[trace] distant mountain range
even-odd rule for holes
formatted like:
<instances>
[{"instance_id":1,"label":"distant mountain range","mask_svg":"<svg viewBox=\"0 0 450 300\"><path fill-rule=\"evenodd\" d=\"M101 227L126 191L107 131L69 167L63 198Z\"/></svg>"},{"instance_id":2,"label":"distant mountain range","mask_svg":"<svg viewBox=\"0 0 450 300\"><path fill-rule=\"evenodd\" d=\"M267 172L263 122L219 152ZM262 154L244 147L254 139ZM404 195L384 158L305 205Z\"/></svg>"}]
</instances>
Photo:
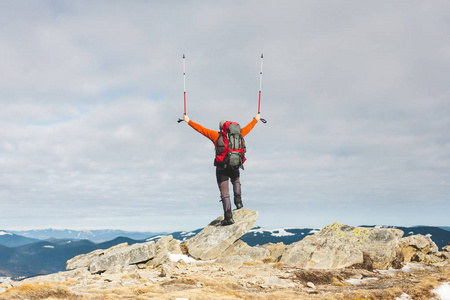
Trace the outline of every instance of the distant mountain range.
<instances>
[{"instance_id":1,"label":"distant mountain range","mask_svg":"<svg viewBox=\"0 0 450 300\"><path fill-rule=\"evenodd\" d=\"M0 245L2 245L8 247L15 247L28 244L34 243L40 241L39 239L30 238L12 233L13 232L0 231Z\"/></svg>"},{"instance_id":2,"label":"distant mountain range","mask_svg":"<svg viewBox=\"0 0 450 300\"><path fill-rule=\"evenodd\" d=\"M152 240L156 241L167 233L131 232L116 230L100 230L84 231L47 229L49 230L13 231L0 231L0 282L2 277L27 277L58 272L65 270L65 265L67 260L77 255L87 253L97 249L106 249L118 244L126 242L129 244L140 243ZM301 240L306 236L314 234L320 229L306 228L302 229L296 228L266 229L259 227L255 227L240 239L252 246L281 242L287 245ZM404 231L405 236L416 234L428 235L441 248L450 241L450 231L439 227L418 226L414 227L394 227ZM191 231L182 231L170 233L176 239L182 242L197 234L201 229ZM89 235L93 239L86 239ZM376 226L363 226L367 228ZM111 235L112 239L106 240ZM391 228L394 226L383 226ZM117 234L124 234L118 237ZM17 234L22 232L24 235Z\"/></svg>"},{"instance_id":3,"label":"distant mountain range","mask_svg":"<svg viewBox=\"0 0 450 300\"><path fill-rule=\"evenodd\" d=\"M85 239L89 240L95 243L100 243L111 240L121 236L127 237L133 239L140 240L148 238L157 235L166 233L150 232L135 232L119 230L110 229L102 230L80 230L58 229L49 228L49 229L34 230L20 231L8 231L11 233L25 237L39 240L58 239L74 239L78 240Z\"/></svg>"}]
</instances>

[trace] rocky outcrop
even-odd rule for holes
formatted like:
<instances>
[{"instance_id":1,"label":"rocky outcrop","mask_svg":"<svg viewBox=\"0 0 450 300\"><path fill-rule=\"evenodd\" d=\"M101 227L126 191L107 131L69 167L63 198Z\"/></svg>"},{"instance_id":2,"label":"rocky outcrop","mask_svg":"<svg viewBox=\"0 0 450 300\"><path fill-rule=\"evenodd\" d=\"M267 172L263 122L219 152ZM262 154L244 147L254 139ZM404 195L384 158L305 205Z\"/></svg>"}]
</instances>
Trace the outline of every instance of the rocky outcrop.
<instances>
[{"instance_id":1,"label":"rocky outcrop","mask_svg":"<svg viewBox=\"0 0 450 300\"><path fill-rule=\"evenodd\" d=\"M90 263L95 260L102 256L106 255L109 253L114 252L120 249L128 247L128 243L123 243L112 247L108 249L99 249L91 252L87 254L82 254L74 257L66 262L66 270L73 270L79 268L89 267Z\"/></svg>"},{"instance_id":2,"label":"rocky outcrop","mask_svg":"<svg viewBox=\"0 0 450 300\"><path fill-rule=\"evenodd\" d=\"M281 257L281 261L288 265L308 269L337 269L349 267L356 265L365 265L369 256L373 264L372 268L381 269L388 269L397 258L398 254L397 248L403 232L397 229L353 227L336 222L324 228L319 232L312 236L308 236L298 242L291 244L284 252Z\"/></svg>"},{"instance_id":3,"label":"rocky outcrop","mask_svg":"<svg viewBox=\"0 0 450 300\"><path fill-rule=\"evenodd\" d=\"M404 262L417 261L423 261L427 255L437 254L438 248L436 244L432 241L430 237L419 234L411 236L405 237L401 239L399 244L399 248L404 258Z\"/></svg>"},{"instance_id":4,"label":"rocky outcrop","mask_svg":"<svg viewBox=\"0 0 450 300\"><path fill-rule=\"evenodd\" d=\"M156 250L155 242L152 241L147 243L137 244L132 245L106 254L101 256L94 260L89 264L88 268L91 273L96 273L105 271L113 267L118 266L124 267L125 266L140 263L147 261L151 259L155 256Z\"/></svg>"},{"instance_id":5,"label":"rocky outcrop","mask_svg":"<svg viewBox=\"0 0 450 300\"><path fill-rule=\"evenodd\" d=\"M258 212L248 209L241 209L233 211L233 217L235 224L227 226L221 226L221 221L223 220L223 216L218 217L195 236L186 241L186 245L189 255L196 259L205 260L212 260L220 257L223 252L242 236L252 228L258 216Z\"/></svg>"},{"instance_id":6,"label":"rocky outcrop","mask_svg":"<svg viewBox=\"0 0 450 300\"><path fill-rule=\"evenodd\" d=\"M246 243L241 240L237 240L237 241L227 248L224 252L220 254L220 258L223 258L232 256L237 255L245 257L247 257L252 260L262 260L267 257L270 256L270 251L266 249L258 247L252 247L250 246Z\"/></svg>"},{"instance_id":7,"label":"rocky outcrop","mask_svg":"<svg viewBox=\"0 0 450 300\"><path fill-rule=\"evenodd\" d=\"M81 294L83 299L174 299L179 298L200 299L207 298L224 299L237 298L254 299L259 298L276 299L319 299L336 294L340 290L344 292L336 299L370 298L374 299L403 297L401 292L406 291L421 299L429 299L431 294L430 276L437 270L436 278L432 283L436 286L450 279L450 245L443 247L440 253L429 237L419 235L402 238L403 232L395 229L354 227L335 222L314 235L306 237L301 241L287 246L281 243L252 247L238 238L252 228L258 214L250 210L242 209L234 212L236 224L229 226L220 226L221 216L183 246L170 235L162 237L157 241L131 245L124 243L105 250L97 250L87 254L77 256L67 262L67 271L25 279L19 282L9 280L0 284L0 299L79 299ZM407 265L401 270L380 271L374 269L385 269L405 261ZM208 261L198 261L184 254L200 253L206 252L205 256L194 254ZM424 283L420 285L416 273L424 278ZM372 293L361 294L362 286ZM354 285L360 286L355 294L350 294L356 291ZM376 288L380 292L373 293ZM410 282L405 286L405 280ZM415 264L408 261L421 263Z\"/></svg>"},{"instance_id":8,"label":"rocky outcrop","mask_svg":"<svg viewBox=\"0 0 450 300\"><path fill-rule=\"evenodd\" d=\"M179 243L171 235L160 238L157 243L153 241L145 243L134 244L129 246L126 242L105 250L96 250L87 254L77 256L66 262L66 270L72 270L85 268L92 274L105 272L108 273L114 273L121 272L129 266L134 266L140 264L148 264L156 267L168 261L170 257L170 253L175 254L182 254Z\"/></svg>"}]
</instances>

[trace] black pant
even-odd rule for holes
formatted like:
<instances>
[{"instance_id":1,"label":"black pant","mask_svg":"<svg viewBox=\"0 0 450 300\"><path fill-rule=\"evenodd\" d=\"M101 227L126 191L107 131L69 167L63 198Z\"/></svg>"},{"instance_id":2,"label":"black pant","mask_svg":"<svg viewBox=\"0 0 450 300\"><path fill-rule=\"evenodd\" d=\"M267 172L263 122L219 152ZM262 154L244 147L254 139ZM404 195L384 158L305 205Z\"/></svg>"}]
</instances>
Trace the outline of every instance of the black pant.
<instances>
[{"instance_id":1,"label":"black pant","mask_svg":"<svg viewBox=\"0 0 450 300\"><path fill-rule=\"evenodd\" d=\"M218 167L216 169L216 177L222 201L224 212L226 218L231 218L231 204L230 199L229 184L228 180L230 179L233 186L234 200L234 204L241 203L241 193L240 174L239 169L235 170L225 169Z\"/></svg>"}]
</instances>

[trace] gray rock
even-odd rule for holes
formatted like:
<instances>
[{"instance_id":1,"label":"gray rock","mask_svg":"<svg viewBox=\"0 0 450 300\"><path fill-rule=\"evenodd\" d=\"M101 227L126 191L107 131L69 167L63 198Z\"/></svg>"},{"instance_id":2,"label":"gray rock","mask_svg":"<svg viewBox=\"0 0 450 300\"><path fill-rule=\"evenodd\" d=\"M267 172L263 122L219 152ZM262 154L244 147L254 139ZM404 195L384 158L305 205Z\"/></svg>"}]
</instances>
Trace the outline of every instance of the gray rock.
<instances>
[{"instance_id":1,"label":"gray rock","mask_svg":"<svg viewBox=\"0 0 450 300\"><path fill-rule=\"evenodd\" d=\"M138 263L147 261L151 259L155 256L155 252L156 248L155 244L152 240L152 242L137 244L132 245L125 248L121 248L115 251L111 251L104 255L99 257L91 262L88 268L91 273L96 273L105 271L110 268L114 266L124 266Z\"/></svg>"},{"instance_id":2,"label":"gray rock","mask_svg":"<svg viewBox=\"0 0 450 300\"><path fill-rule=\"evenodd\" d=\"M364 257L364 253L370 257L373 262L373 268L380 269L388 269L397 256L397 247L403 232L397 229L353 227L336 222L327 226L313 236L307 236L303 240L289 245L283 253L280 261L288 265L308 269L338 269L357 265L361 265L365 262Z\"/></svg>"},{"instance_id":3,"label":"gray rock","mask_svg":"<svg viewBox=\"0 0 450 300\"><path fill-rule=\"evenodd\" d=\"M169 261L170 257L170 254L167 252L160 252L156 254L156 256L150 261L149 261L148 265L150 265L154 267L157 267Z\"/></svg>"},{"instance_id":4,"label":"gray rock","mask_svg":"<svg viewBox=\"0 0 450 300\"><path fill-rule=\"evenodd\" d=\"M168 235L159 239L156 243L156 249L157 253L166 252L164 253L179 254L183 254L180 245L178 241L174 239L172 235Z\"/></svg>"},{"instance_id":5,"label":"gray rock","mask_svg":"<svg viewBox=\"0 0 450 300\"><path fill-rule=\"evenodd\" d=\"M73 270L79 268L87 268L92 261L108 253L116 251L120 249L128 247L128 243L122 243L107 249L101 249L95 250L89 253L85 254L78 255L71 259L66 262L66 270Z\"/></svg>"},{"instance_id":6,"label":"gray rock","mask_svg":"<svg viewBox=\"0 0 450 300\"><path fill-rule=\"evenodd\" d=\"M232 256L228 256L217 260L216 262L222 264L235 268L242 266L242 265L245 261L249 261L253 260L248 256L242 255L234 255Z\"/></svg>"},{"instance_id":7,"label":"gray rock","mask_svg":"<svg viewBox=\"0 0 450 300\"><path fill-rule=\"evenodd\" d=\"M229 247L221 254L220 253L220 258L237 255L250 257L251 259L256 260L261 260L265 258L270 256L270 251L266 249L262 248L254 247L249 246L248 244L241 240L238 240Z\"/></svg>"},{"instance_id":8,"label":"gray rock","mask_svg":"<svg viewBox=\"0 0 450 300\"><path fill-rule=\"evenodd\" d=\"M447 259L446 256L439 254L441 253L425 254L421 252L416 252L411 258L411 262L416 262L423 263L428 265L431 264L438 263L442 262Z\"/></svg>"},{"instance_id":9,"label":"gray rock","mask_svg":"<svg viewBox=\"0 0 450 300\"><path fill-rule=\"evenodd\" d=\"M259 248L266 249L269 251L271 257L275 259L275 261L278 261L281 257L281 256L286 249L287 247L284 243L280 242L276 244L272 243L270 243L259 246Z\"/></svg>"},{"instance_id":10,"label":"gray rock","mask_svg":"<svg viewBox=\"0 0 450 300\"><path fill-rule=\"evenodd\" d=\"M402 253L404 257L404 262L410 262L413 256L420 252L424 254L433 254L438 252L438 248L436 244L432 241L430 237L419 234L411 236L405 237L401 239L399 244L399 248Z\"/></svg>"},{"instance_id":11,"label":"gray rock","mask_svg":"<svg viewBox=\"0 0 450 300\"><path fill-rule=\"evenodd\" d=\"M233 211L233 217L235 224L227 226L221 226L221 221L223 220L223 216L218 217L195 236L186 241L186 244L189 254L196 259L205 260L212 260L218 258L221 254L221 253L252 228L258 216L258 212L247 209L241 209Z\"/></svg>"},{"instance_id":12,"label":"gray rock","mask_svg":"<svg viewBox=\"0 0 450 300\"><path fill-rule=\"evenodd\" d=\"M73 270L78 268L87 267L88 267L92 260L96 259L105 253L103 249L99 249L86 254L84 254L78 255L74 257L66 262L66 270Z\"/></svg>"}]
</instances>

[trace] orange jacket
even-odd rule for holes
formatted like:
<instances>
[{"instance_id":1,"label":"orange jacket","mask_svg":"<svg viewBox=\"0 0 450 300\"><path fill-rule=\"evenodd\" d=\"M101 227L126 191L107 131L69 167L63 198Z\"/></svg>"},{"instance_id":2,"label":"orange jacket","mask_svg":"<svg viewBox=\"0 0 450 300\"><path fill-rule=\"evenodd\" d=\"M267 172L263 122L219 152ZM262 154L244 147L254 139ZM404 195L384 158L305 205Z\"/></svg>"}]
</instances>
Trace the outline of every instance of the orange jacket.
<instances>
[{"instance_id":1,"label":"orange jacket","mask_svg":"<svg viewBox=\"0 0 450 300\"><path fill-rule=\"evenodd\" d=\"M217 141L219 137L219 132L217 131L211 130L204 127L199 124L194 122L191 119L188 124L197 131L203 135L211 140L214 144L217 150ZM249 133L257 123L257 120L254 118L249 124L241 129L241 133L243 137Z\"/></svg>"}]
</instances>

